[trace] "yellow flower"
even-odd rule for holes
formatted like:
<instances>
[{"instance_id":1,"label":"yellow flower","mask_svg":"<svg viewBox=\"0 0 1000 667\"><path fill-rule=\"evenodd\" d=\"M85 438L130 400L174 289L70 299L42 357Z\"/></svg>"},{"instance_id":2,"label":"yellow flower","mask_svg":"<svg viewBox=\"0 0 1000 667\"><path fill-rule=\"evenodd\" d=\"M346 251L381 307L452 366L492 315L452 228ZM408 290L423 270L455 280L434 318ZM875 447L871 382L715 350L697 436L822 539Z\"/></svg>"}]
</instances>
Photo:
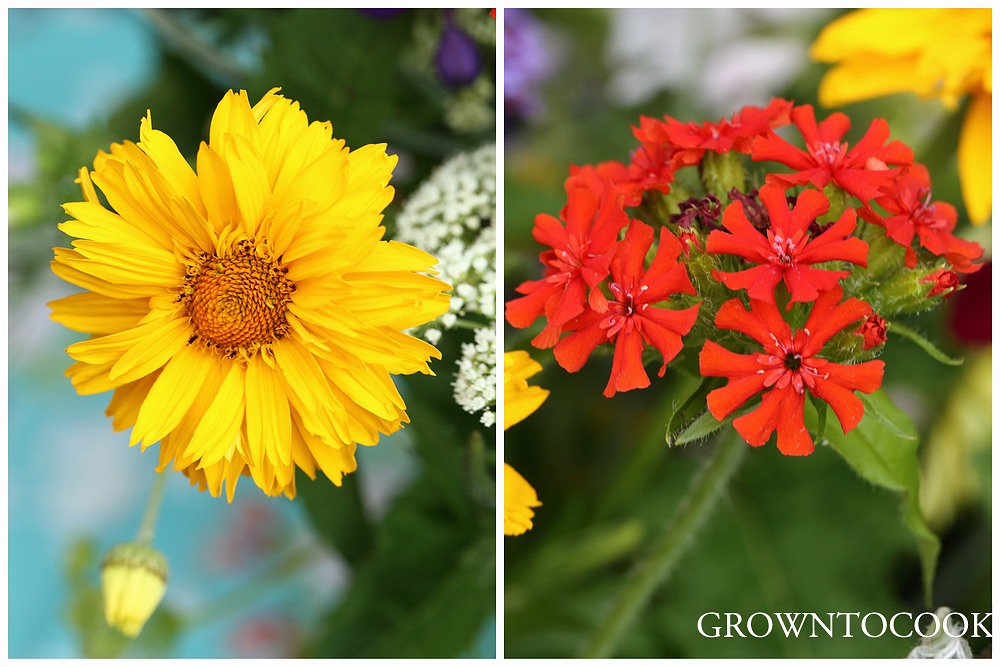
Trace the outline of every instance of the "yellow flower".
<instances>
[{"instance_id":1,"label":"yellow flower","mask_svg":"<svg viewBox=\"0 0 1000 667\"><path fill-rule=\"evenodd\" d=\"M531 358L528 352L521 350L509 352L504 353L504 426L505 430L524 419L535 411L549 395L549 391L536 386L529 386L526 380L542 370L542 366Z\"/></svg>"},{"instance_id":2,"label":"yellow flower","mask_svg":"<svg viewBox=\"0 0 1000 667\"><path fill-rule=\"evenodd\" d=\"M383 239L382 212L394 196L389 182L396 160L381 143L350 151L343 140L333 138L331 123L310 122L298 105L272 90L252 107L245 91L227 93L212 117L208 143L201 144L193 171L168 135L153 129L149 113L141 122L139 143L112 144L111 153L98 152L92 172L81 168L79 178L84 200L63 205L71 219L59 227L74 239L72 249L57 248L52 266L55 274L87 291L52 302L52 319L92 337L66 349L75 362L66 372L81 395L114 390L108 410L116 430L132 428L130 445L159 443L159 471L171 464L216 497L225 484L230 502L239 476L247 473L266 494L294 497L296 466L313 478L317 467L338 486L343 474L356 470L355 444L371 445L408 422L404 403L393 384L392 374L431 373L428 360L441 357L435 347L402 332L448 311L448 285L429 276L436 258L411 246Z\"/></svg>"},{"instance_id":3,"label":"yellow flower","mask_svg":"<svg viewBox=\"0 0 1000 667\"><path fill-rule=\"evenodd\" d=\"M533 508L541 505L534 488L512 467L504 462L504 534L510 536L520 535L532 528L532 520L534 516Z\"/></svg>"},{"instance_id":4,"label":"yellow flower","mask_svg":"<svg viewBox=\"0 0 1000 667\"><path fill-rule=\"evenodd\" d=\"M537 409L549 395L549 391L536 386L529 386L526 379L543 370L541 365L532 359L526 351L514 351L504 353L505 388L504 393L504 430L523 420ZM504 462L504 535L521 535L532 527L533 508L541 505L534 488L513 468Z\"/></svg>"},{"instance_id":5,"label":"yellow flower","mask_svg":"<svg viewBox=\"0 0 1000 667\"><path fill-rule=\"evenodd\" d=\"M846 15L823 28L810 53L814 59L838 64L826 74L819 87L819 101L826 106L836 106L893 93L912 92L925 98L938 97L952 111L962 96L971 95L972 99L959 140L958 155L963 195L972 223L981 224L990 219L992 203L991 119L992 97L992 9L862 9Z\"/></svg>"},{"instance_id":6,"label":"yellow flower","mask_svg":"<svg viewBox=\"0 0 1000 667\"><path fill-rule=\"evenodd\" d=\"M165 592L168 572L167 561L162 554L148 545L136 543L125 543L114 546L107 554L101 568L102 593L107 624L130 637L136 637L159 604Z\"/></svg>"}]
</instances>

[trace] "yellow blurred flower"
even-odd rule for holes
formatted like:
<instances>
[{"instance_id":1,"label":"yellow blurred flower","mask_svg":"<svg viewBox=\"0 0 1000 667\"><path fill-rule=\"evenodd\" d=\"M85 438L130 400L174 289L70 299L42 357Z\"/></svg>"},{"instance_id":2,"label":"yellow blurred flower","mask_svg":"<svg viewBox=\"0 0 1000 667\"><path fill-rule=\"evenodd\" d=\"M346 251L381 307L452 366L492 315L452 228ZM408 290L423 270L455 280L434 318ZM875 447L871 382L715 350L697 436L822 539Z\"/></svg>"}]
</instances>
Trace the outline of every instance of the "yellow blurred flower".
<instances>
[{"instance_id":1,"label":"yellow blurred flower","mask_svg":"<svg viewBox=\"0 0 1000 667\"><path fill-rule=\"evenodd\" d=\"M960 98L969 94L972 98L961 133L958 150L959 168L964 198L972 223L983 224L990 218L992 205L992 10L988 8L974 9L884 9L859 9L829 24L819 35L811 50L812 58L824 62L837 63L820 82L819 99L824 106L832 107L893 93L912 92L925 98L938 97L951 110L956 109Z\"/></svg>"},{"instance_id":2,"label":"yellow blurred flower","mask_svg":"<svg viewBox=\"0 0 1000 667\"><path fill-rule=\"evenodd\" d=\"M529 416L543 403L549 394L549 391L536 386L528 385L527 379L541 371L542 367L537 361L533 360L527 351L520 350L504 353L504 426L505 430Z\"/></svg>"},{"instance_id":3,"label":"yellow blurred flower","mask_svg":"<svg viewBox=\"0 0 1000 667\"><path fill-rule=\"evenodd\" d=\"M141 543L125 543L114 546L107 554L101 568L102 593L107 623L128 637L136 637L159 604L165 592L167 581L168 568L166 558L152 547Z\"/></svg>"},{"instance_id":4,"label":"yellow blurred flower","mask_svg":"<svg viewBox=\"0 0 1000 667\"><path fill-rule=\"evenodd\" d=\"M548 397L549 391L536 386L528 385L527 379L541 371L543 367L525 351L520 350L504 353L504 430L531 415ZM504 535L521 535L531 528L534 515L533 508L541 505L534 488L513 468L504 462Z\"/></svg>"},{"instance_id":5,"label":"yellow blurred flower","mask_svg":"<svg viewBox=\"0 0 1000 667\"><path fill-rule=\"evenodd\" d=\"M116 430L132 428L130 445L159 443L159 471L171 464L216 497L225 485L230 501L240 475L248 474L266 494L294 497L296 468L314 478L317 468L338 486L343 474L356 470L355 445L371 445L408 422L404 403L393 382L393 374L430 373L429 360L441 356L434 347L403 332L447 312L450 286L429 276L437 259L411 246L383 239L382 212L395 195L389 183L397 158L386 153L385 143L349 150L327 122L310 122L297 104L272 90L252 106L245 91L226 93L213 115L207 144L202 141L193 170L169 136L153 129L150 114L141 120L139 143L112 144L110 153L98 152L92 172L82 168L79 177L84 200L63 205L71 219L59 228L73 238L73 249L57 248L52 268L59 277L87 290L51 303L53 320L91 336L66 350L76 362L66 372L81 395L115 391L107 411Z\"/></svg>"},{"instance_id":6,"label":"yellow blurred flower","mask_svg":"<svg viewBox=\"0 0 1000 667\"><path fill-rule=\"evenodd\" d=\"M504 462L504 534L510 536L520 535L532 528L534 513L533 508L541 505L534 488L512 467Z\"/></svg>"}]
</instances>

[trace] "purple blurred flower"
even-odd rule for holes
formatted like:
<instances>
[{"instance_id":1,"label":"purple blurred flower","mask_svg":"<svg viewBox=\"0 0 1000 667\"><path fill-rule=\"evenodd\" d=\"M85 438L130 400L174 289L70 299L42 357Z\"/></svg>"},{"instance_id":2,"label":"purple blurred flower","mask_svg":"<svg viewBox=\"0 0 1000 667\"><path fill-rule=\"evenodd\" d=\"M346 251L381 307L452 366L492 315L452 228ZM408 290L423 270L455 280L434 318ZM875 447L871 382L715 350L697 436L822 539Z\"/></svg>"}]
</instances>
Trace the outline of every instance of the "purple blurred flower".
<instances>
[{"instance_id":1,"label":"purple blurred flower","mask_svg":"<svg viewBox=\"0 0 1000 667\"><path fill-rule=\"evenodd\" d=\"M408 10L405 9L377 8L363 8L359 11L375 19L387 19L392 18Z\"/></svg>"},{"instance_id":2,"label":"purple blurred flower","mask_svg":"<svg viewBox=\"0 0 1000 667\"><path fill-rule=\"evenodd\" d=\"M455 88L467 85L473 82L478 75L482 68L482 62L476 42L470 36L455 25L450 10L446 10L445 15L446 19L444 28L435 59L436 66L441 79L449 86Z\"/></svg>"},{"instance_id":3,"label":"purple blurred flower","mask_svg":"<svg viewBox=\"0 0 1000 667\"><path fill-rule=\"evenodd\" d=\"M554 57L541 24L528 10L509 8L504 11L504 88L505 116L529 119L540 114L544 109L537 87L551 76L554 70Z\"/></svg>"}]
</instances>

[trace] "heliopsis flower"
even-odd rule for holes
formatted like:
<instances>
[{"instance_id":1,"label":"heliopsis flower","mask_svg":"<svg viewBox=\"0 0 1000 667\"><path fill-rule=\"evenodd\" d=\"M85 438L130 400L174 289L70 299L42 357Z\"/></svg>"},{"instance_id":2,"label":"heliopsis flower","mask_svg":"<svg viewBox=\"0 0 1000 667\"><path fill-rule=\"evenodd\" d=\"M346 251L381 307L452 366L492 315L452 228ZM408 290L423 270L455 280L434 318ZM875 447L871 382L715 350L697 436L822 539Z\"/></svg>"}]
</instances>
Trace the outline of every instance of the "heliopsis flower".
<instances>
[{"instance_id":1,"label":"heliopsis flower","mask_svg":"<svg viewBox=\"0 0 1000 667\"><path fill-rule=\"evenodd\" d=\"M800 131L805 141L805 150L799 149L773 132L753 140L752 157L755 161L776 161L797 171L790 174L767 174L767 183L779 183L789 186L809 183L822 190L830 181L848 193L866 202L878 196L883 188L891 184L898 173L898 169L890 169L889 165L909 165L913 160L912 150L898 140L885 144L891 132L885 119L874 119L864 135L853 148L841 140L851 126L849 118L840 112L833 114L817 125L812 105L803 105L794 108L791 113L792 122Z\"/></svg>"},{"instance_id":2,"label":"heliopsis flower","mask_svg":"<svg viewBox=\"0 0 1000 667\"><path fill-rule=\"evenodd\" d=\"M338 485L343 474L354 470L356 444L372 445L408 421L404 403L392 382L393 374L430 373L429 359L441 357L434 347L402 332L437 317L448 309L448 285L427 275L437 260L421 250L383 239L382 212L395 193L388 183L397 158L386 154L384 143L351 150L333 136L331 123L309 122L297 103L277 95L274 88L252 107L245 91L227 93L212 117L208 142L201 145L193 171L168 135L153 129L150 114L141 121L139 143L112 144L111 153L99 152L92 170L79 171L84 200L63 205L72 219L59 227L74 239L72 249L55 249L54 273L87 291L52 302L53 319L92 337L67 348L75 363L66 372L81 395L114 390L108 412L117 430L132 428L130 442L145 448L159 441L159 470L170 464L217 497L225 484L230 501L240 474L249 474L266 494L294 496L296 467L314 477L317 467Z\"/></svg>"},{"instance_id":3,"label":"heliopsis flower","mask_svg":"<svg viewBox=\"0 0 1000 667\"><path fill-rule=\"evenodd\" d=\"M610 379L604 391L604 396L611 397L616 393L649 386L650 382L643 366L642 355L645 345L650 344L659 351L663 360L658 376L663 377L668 363L683 349L682 337L688 333L696 321L699 305L677 310L656 307L668 301L671 294L696 294L684 265L677 262L683 246L665 227L661 228L657 252L649 268L645 270L645 259L654 239L653 229L640 221L633 219L610 267L612 297L605 312L589 311L571 325L572 333L560 341L553 352L559 364L569 372L576 372L583 366L597 345L605 341L614 342L615 348Z\"/></svg>"},{"instance_id":4,"label":"heliopsis flower","mask_svg":"<svg viewBox=\"0 0 1000 667\"><path fill-rule=\"evenodd\" d=\"M824 77L819 86L819 99L824 106L832 107L899 92L912 92L924 98L939 97L949 110L955 110L962 95L971 95L972 100L960 135L958 153L962 192L971 220L978 225L983 223L991 216L992 194L992 10L988 8L960 9L928 8L892 9L878 8L854 11L829 24L820 34L810 51L813 59L836 64Z\"/></svg>"},{"instance_id":5,"label":"heliopsis flower","mask_svg":"<svg viewBox=\"0 0 1000 667\"><path fill-rule=\"evenodd\" d=\"M728 232L714 230L708 235L706 248L709 253L736 255L759 266L736 272L713 271L712 275L733 290L746 288L749 298L774 302L774 289L783 280L791 295L791 302L812 302L819 292L833 288L840 279L851 272L816 268L810 265L835 260L846 261L863 267L867 266L868 243L851 236L857 224L854 209L846 209L839 219L813 238L809 236L809 228L815 219L829 210L829 201L820 191L806 189L798 197L794 208L789 211L784 185L768 184L760 188L759 197L769 215L771 224L765 236L750 223L746 216L743 203L738 201L728 205L723 214L722 223Z\"/></svg>"},{"instance_id":6,"label":"heliopsis flower","mask_svg":"<svg viewBox=\"0 0 1000 667\"><path fill-rule=\"evenodd\" d=\"M607 300L598 286L607 276L617 245L618 232L629 223L613 184L604 182L600 190L585 187L578 181L567 181L567 203L560 215L565 224L547 213L536 216L533 236L541 244L552 248L539 256L546 269L543 279L524 282L515 289L524 296L507 302L506 316L509 323L516 328L529 327L543 312L547 320L545 328L531 343L537 347L544 348L556 345L565 324L582 313L587 303L595 310L602 312L607 309Z\"/></svg>"},{"instance_id":7,"label":"heliopsis flower","mask_svg":"<svg viewBox=\"0 0 1000 667\"><path fill-rule=\"evenodd\" d=\"M957 223L957 212L951 204L931 200L931 182L926 166L916 163L897 182L891 191L874 201L887 212L888 216L881 216L868 206L861 209L860 214L864 219L885 226L887 237L906 248L904 261L907 267L914 268L917 263L917 254L911 246L914 236L918 238L920 245L934 255L943 256L957 272L970 273L979 269L981 265L971 263L982 256L984 250L979 244L955 237L952 233Z\"/></svg>"},{"instance_id":8,"label":"heliopsis flower","mask_svg":"<svg viewBox=\"0 0 1000 667\"><path fill-rule=\"evenodd\" d=\"M763 346L763 353L736 354L712 341L706 341L700 356L701 375L729 378L728 385L708 393L707 408L716 419L722 420L756 394L763 392L761 404L750 412L735 419L733 425L745 440L754 447L764 445L776 429L778 449L786 455L809 455L814 449L813 441L804 424L805 391L829 404L838 418L845 434L856 426L864 415L864 405L854 392L872 393L881 386L884 364L881 360L852 365L833 363L819 356L825 344L841 330L871 314L871 306L853 297L839 304L844 291L838 287L821 294L816 300L804 327L793 333L774 303L752 299L750 310L745 310L739 299L730 300L721 307L716 317L716 324L720 329L733 330L748 335Z\"/></svg>"},{"instance_id":9,"label":"heliopsis flower","mask_svg":"<svg viewBox=\"0 0 1000 667\"><path fill-rule=\"evenodd\" d=\"M536 386L528 385L527 379L541 371L543 367L525 351L518 350L504 353L504 426L505 430L532 414L548 397L549 391ZM534 508L541 505L534 489L514 468L504 462L504 535L520 535L531 528L534 515Z\"/></svg>"}]
</instances>

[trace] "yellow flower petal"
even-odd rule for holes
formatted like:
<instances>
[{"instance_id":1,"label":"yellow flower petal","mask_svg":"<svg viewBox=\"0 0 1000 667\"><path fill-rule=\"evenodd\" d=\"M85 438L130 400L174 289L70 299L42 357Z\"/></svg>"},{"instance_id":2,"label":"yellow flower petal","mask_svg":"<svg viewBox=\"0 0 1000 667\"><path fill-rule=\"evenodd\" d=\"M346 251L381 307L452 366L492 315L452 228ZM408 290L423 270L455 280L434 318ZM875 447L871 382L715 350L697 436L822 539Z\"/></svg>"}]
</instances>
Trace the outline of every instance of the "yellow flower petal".
<instances>
[{"instance_id":1,"label":"yellow flower petal","mask_svg":"<svg viewBox=\"0 0 1000 667\"><path fill-rule=\"evenodd\" d=\"M246 371L247 432L252 460L255 464L266 458L272 462L277 461L287 465L291 459L290 431L291 427L290 414L286 395L282 389L276 374L259 355L250 360Z\"/></svg>"},{"instance_id":2,"label":"yellow flower petal","mask_svg":"<svg viewBox=\"0 0 1000 667\"><path fill-rule=\"evenodd\" d=\"M536 386L529 386L526 380L542 370L541 365L532 359L526 351L519 350L504 353L504 426L505 430L529 416L544 402L549 395L549 391Z\"/></svg>"},{"instance_id":3,"label":"yellow flower petal","mask_svg":"<svg viewBox=\"0 0 1000 667\"><path fill-rule=\"evenodd\" d=\"M90 334L103 335L128 329L138 325L139 321L149 312L148 299L116 299L92 292L83 292L47 303L52 310L51 319L77 331Z\"/></svg>"},{"instance_id":4,"label":"yellow flower petal","mask_svg":"<svg viewBox=\"0 0 1000 667\"><path fill-rule=\"evenodd\" d=\"M191 346L185 346L170 358L144 400L139 412L130 437L130 446L140 442L142 449L162 439L177 427L202 390L216 363L201 351Z\"/></svg>"},{"instance_id":5,"label":"yellow flower petal","mask_svg":"<svg viewBox=\"0 0 1000 667\"><path fill-rule=\"evenodd\" d=\"M963 196L972 224L982 225L991 218L992 204L992 95L985 93L975 97L967 113L961 133L958 150L959 168Z\"/></svg>"},{"instance_id":6,"label":"yellow flower petal","mask_svg":"<svg viewBox=\"0 0 1000 667\"><path fill-rule=\"evenodd\" d=\"M193 433L184 450L184 456L200 460L198 467L214 464L226 457L234 441L239 438L246 412L245 403L245 372L241 365L232 365L228 370Z\"/></svg>"},{"instance_id":7,"label":"yellow flower petal","mask_svg":"<svg viewBox=\"0 0 1000 667\"><path fill-rule=\"evenodd\" d=\"M510 536L520 535L532 528L533 524L532 520L535 514L532 508L541 506L534 488L512 467L504 462L504 534Z\"/></svg>"}]
</instances>

